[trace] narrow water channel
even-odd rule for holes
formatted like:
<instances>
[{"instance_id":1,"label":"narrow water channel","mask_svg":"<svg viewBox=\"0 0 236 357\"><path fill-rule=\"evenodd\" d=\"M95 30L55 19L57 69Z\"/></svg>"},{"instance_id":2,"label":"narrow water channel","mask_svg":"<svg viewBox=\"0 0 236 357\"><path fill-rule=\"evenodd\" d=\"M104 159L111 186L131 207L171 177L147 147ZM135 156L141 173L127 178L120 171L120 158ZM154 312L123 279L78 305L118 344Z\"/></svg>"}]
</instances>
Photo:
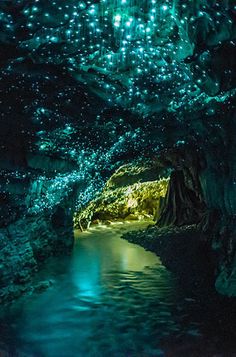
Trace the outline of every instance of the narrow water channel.
<instances>
[{"instance_id":1,"label":"narrow water channel","mask_svg":"<svg viewBox=\"0 0 236 357\"><path fill-rule=\"evenodd\" d=\"M131 244L119 237L127 230L143 228L147 223L137 223L113 224L107 227L93 227L87 232L74 234L77 238L72 256L54 258L50 259L36 278L40 280L50 279L53 283L51 287L42 293L36 293L22 298L1 311L0 321L1 333L0 344L10 351L10 356L35 357L116 356L212 356L218 353L228 352L227 356L234 352L230 318L220 321L213 308L202 306L202 302L182 289L178 279L164 267L157 256L136 245Z\"/></svg>"}]
</instances>

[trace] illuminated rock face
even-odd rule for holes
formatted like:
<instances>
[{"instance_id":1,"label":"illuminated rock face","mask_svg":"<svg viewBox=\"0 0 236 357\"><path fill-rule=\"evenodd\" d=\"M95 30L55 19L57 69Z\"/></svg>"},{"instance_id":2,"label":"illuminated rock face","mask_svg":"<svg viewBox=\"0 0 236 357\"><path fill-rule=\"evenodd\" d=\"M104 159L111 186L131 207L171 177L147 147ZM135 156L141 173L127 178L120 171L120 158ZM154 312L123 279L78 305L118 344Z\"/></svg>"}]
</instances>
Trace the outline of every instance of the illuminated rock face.
<instances>
[{"instance_id":1,"label":"illuminated rock face","mask_svg":"<svg viewBox=\"0 0 236 357\"><path fill-rule=\"evenodd\" d=\"M57 230L60 221L72 228L73 212L87 205L102 188L114 171L127 162L157 157L161 151L166 157L165 165L173 170L182 171L188 188L190 180L195 185L191 188L206 206L205 218L201 223L204 230L211 232L213 218L218 216L212 244L218 253L218 267L228 282L234 265L235 230L234 217L236 211L235 172L235 93L236 81L235 70L236 46L235 5L233 0L198 0L194 1L128 0L74 1L13 0L0 2L0 44L1 48L0 69L0 95L1 111L0 134L1 202L0 221L2 229L23 219L42 217ZM227 294L227 281L222 289Z\"/></svg>"},{"instance_id":2,"label":"illuminated rock face","mask_svg":"<svg viewBox=\"0 0 236 357\"><path fill-rule=\"evenodd\" d=\"M157 179L160 174L167 176L167 171L159 167L157 163L145 163L144 161L142 165L125 165L118 169L111 177L106 184L104 189L100 195L95 200L91 201L87 207L81 211L75 214L74 221L75 228L81 229L82 230L88 228L91 223L105 222L117 220L139 220L143 219L156 220L159 214L160 206L160 201L165 197L169 180L170 179L164 177Z\"/></svg>"}]
</instances>

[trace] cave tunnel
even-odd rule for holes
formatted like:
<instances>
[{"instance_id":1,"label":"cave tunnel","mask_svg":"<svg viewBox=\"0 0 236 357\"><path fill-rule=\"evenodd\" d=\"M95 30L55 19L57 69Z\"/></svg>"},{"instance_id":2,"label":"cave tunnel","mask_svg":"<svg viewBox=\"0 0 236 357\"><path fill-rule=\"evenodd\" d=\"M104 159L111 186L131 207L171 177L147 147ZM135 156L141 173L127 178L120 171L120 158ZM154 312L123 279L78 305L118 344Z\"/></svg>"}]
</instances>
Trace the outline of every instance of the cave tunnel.
<instances>
[{"instance_id":1,"label":"cave tunnel","mask_svg":"<svg viewBox=\"0 0 236 357\"><path fill-rule=\"evenodd\" d=\"M53 0L1 0L0 6L0 269L0 355L5 357L138 356L232 356L236 354L235 316L236 278L236 172L235 168L236 120L236 9L235 0Z\"/></svg>"}]
</instances>

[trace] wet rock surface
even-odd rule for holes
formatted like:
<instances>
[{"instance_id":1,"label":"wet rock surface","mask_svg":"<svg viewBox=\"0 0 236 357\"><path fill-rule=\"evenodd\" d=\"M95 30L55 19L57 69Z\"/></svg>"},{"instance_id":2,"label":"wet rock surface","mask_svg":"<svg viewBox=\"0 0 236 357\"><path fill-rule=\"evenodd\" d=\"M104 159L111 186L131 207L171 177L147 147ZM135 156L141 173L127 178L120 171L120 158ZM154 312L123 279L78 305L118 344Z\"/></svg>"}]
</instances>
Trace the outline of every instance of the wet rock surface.
<instances>
[{"instance_id":1,"label":"wet rock surface","mask_svg":"<svg viewBox=\"0 0 236 357\"><path fill-rule=\"evenodd\" d=\"M173 226L160 228L156 226L150 226L148 229L136 232L129 232L121 237L132 243L138 244L160 256L162 262L167 268L176 273L179 279L184 286L191 286L194 291L200 290L205 288L214 290L215 273L216 265L216 258L212 251L210 246L206 239L206 236L194 225L190 226L174 227Z\"/></svg>"},{"instance_id":2,"label":"wet rock surface","mask_svg":"<svg viewBox=\"0 0 236 357\"><path fill-rule=\"evenodd\" d=\"M0 267L1 271L0 280L0 297L1 303L7 302L13 300L18 297L23 293L34 289L31 285L32 281L32 275L38 271L45 259L53 255L66 254L71 251L73 244L73 234L68 227L59 233L54 228L49 218L41 217L21 220L11 224L7 229L1 229L0 240L1 249L0 260ZM67 239L65 241L63 233L67 235Z\"/></svg>"}]
</instances>

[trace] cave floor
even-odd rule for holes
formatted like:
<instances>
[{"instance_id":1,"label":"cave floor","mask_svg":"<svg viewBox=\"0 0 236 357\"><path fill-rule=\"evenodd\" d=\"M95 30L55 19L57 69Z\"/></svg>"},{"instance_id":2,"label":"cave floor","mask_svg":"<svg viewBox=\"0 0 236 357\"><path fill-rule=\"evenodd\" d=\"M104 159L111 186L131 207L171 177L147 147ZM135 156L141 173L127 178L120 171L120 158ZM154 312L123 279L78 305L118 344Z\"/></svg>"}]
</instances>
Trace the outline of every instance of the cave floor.
<instances>
[{"instance_id":1,"label":"cave floor","mask_svg":"<svg viewBox=\"0 0 236 357\"><path fill-rule=\"evenodd\" d=\"M39 282L50 281L49 289L24 297L0 310L0 354L19 356L69 357L76 356L210 356L215 354L230 355L236 351L235 334L229 312L222 301L212 296L212 292L207 296L197 296L182 286L178 278L163 266L159 257L139 246L120 238L127 231L145 228L151 222L117 222L107 226L93 226L86 232L75 232L75 247L71 256L51 258L35 278Z\"/></svg>"}]
</instances>

